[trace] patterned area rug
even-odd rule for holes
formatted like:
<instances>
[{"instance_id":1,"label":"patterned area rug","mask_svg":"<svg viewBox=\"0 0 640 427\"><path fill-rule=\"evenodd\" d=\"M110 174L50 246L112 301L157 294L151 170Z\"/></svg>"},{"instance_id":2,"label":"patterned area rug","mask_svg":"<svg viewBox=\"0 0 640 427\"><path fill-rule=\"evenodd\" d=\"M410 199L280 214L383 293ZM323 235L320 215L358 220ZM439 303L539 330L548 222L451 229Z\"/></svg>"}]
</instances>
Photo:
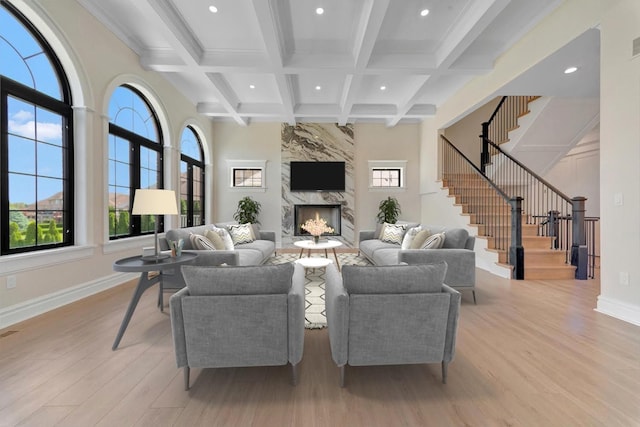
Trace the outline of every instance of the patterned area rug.
<instances>
[{"instance_id":1,"label":"patterned area rug","mask_svg":"<svg viewBox=\"0 0 640 427\"><path fill-rule=\"evenodd\" d=\"M306 269L305 276L306 280L305 289L305 300L306 304L305 315L305 328L312 329L323 328L327 326L325 310L325 268L317 268L315 269ZM371 264L363 257L359 256L355 253L338 253L338 258L340 266L349 265L361 265L365 266ZM266 262L269 264L279 264L289 262L294 262L300 257L298 253L280 253ZM319 254L312 254L312 256L322 256ZM334 259L331 254L330 259Z\"/></svg>"}]
</instances>

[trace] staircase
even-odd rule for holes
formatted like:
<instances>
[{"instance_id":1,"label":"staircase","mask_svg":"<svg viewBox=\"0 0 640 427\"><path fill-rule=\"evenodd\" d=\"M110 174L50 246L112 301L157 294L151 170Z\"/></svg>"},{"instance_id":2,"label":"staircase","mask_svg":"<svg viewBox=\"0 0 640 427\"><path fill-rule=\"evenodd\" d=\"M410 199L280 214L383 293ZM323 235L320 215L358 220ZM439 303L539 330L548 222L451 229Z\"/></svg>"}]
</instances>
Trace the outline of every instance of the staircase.
<instances>
[{"instance_id":1,"label":"staircase","mask_svg":"<svg viewBox=\"0 0 640 427\"><path fill-rule=\"evenodd\" d=\"M538 97L503 97L488 122L482 124L482 152L479 168L467 158L445 137L441 135L441 176L443 188L468 219L468 226L475 229L478 240L486 240L485 250L496 254L496 266L512 268L512 277L516 279L587 279L587 249L585 235L583 197L569 198L511 155L503 150L493 141L508 142L510 133L519 127L519 119L529 113L529 103Z\"/></svg>"},{"instance_id":2,"label":"staircase","mask_svg":"<svg viewBox=\"0 0 640 427\"><path fill-rule=\"evenodd\" d=\"M489 184L476 174L460 175L454 176L450 175L443 178L442 184L448 191L450 198L454 199L454 205L461 207L463 216L468 217L469 226L475 228L477 238L486 240L486 251L497 253L498 259L497 264L510 269L508 248L511 240L511 206L501 197L497 194ZM541 225L533 223L526 213L521 215L522 245L524 252L524 279L574 279L576 268L568 263L567 252L554 248L555 237L542 235L543 231Z\"/></svg>"}]
</instances>

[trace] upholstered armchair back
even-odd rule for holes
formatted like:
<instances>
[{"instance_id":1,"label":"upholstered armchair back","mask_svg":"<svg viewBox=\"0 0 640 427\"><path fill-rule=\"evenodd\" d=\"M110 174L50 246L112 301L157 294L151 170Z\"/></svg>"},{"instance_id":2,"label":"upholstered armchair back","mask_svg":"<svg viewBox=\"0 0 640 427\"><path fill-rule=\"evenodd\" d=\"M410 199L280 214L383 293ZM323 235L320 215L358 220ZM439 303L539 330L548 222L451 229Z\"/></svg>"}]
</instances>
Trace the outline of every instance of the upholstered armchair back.
<instances>
[{"instance_id":1,"label":"upholstered armchair back","mask_svg":"<svg viewBox=\"0 0 640 427\"><path fill-rule=\"evenodd\" d=\"M333 360L339 366L432 363L436 362L449 363L454 357L460 299L460 294L443 283L447 268L446 262L425 265L403 265L374 267L344 266L341 276L333 266L328 266L326 288L327 316Z\"/></svg>"},{"instance_id":2,"label":"upholstered armchair back","mask_svg":"<svg viewBox=\"0 0 640 427\"><path fill-rule=\"evenodd\" d=\"M221 367L265 366L285 365L290 362L294 367L302 358L304 334L304 268L290 264L241 267L237 266L217 267L186 266L182 271L187 286L172 296L170 301L172 330L177 367L196 367L200 368Z\"/></svg>"}]
</instances>

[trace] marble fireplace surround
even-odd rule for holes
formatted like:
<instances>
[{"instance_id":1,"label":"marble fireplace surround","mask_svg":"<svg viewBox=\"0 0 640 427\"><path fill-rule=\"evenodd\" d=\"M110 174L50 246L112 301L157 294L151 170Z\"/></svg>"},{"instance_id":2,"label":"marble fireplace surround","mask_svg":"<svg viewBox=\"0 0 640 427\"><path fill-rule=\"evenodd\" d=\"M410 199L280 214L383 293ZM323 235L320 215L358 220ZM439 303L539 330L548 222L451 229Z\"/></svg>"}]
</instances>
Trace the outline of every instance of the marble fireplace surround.
<instances>
[{"instance_id":1,"label":"marble fireplace surround","mask_svg":"<svg viewBox=\"0 0 640 427\"><path fill-rule=\"evenodd\" d=\"M353 125L340 126L335 123L303 123L293 126L283 123L281 127L281 149L282 177L281 181L282 231L281 239L283 248L289 246L295 241L309 239L308 235L297 235L295 228L295 205L338 205L340 209L340 230L332 239L338 240L348 247L355 247L354 217L355 197L354 174L355 169L354 158L354 136ZM329 191L318 191L310 192L290 191L290 161L345 161L345 191L341 192Z\"/></svg>"}]
</instances>

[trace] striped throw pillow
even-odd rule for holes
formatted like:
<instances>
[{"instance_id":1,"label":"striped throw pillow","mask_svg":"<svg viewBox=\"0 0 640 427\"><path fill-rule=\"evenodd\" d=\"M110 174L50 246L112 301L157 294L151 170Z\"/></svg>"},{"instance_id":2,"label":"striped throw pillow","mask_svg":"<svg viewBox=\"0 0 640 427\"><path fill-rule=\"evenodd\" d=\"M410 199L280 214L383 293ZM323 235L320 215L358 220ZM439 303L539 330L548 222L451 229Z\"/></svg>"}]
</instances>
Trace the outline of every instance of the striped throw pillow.
<instances>
[{"instance_id":1,"label":"striped throw pillow","mask_svg":"<svg viewBox=\"0 0 640 427\"><path fill-rule=\"evenodd\" d=\"M382 231L380 239L381 241L401 245L404 236L405 230L405 225L393 224L385 223Z\"/></svg>"},{"instance_id":2,"label":"striped throw pillow","mask_svg":"<svg viewBox=\"0 0 640 427\"><path fill-rule=\"evenodd\" d=\"M250 243L255 240L252 228L250 223L246 223L248 224L230 225L228 226L228 230L231 237L234 245L239 244L246 243Z\"/></svg>"},{"instance_id":3,"label":"striped throw pillow","mask_svg":"<svg viewBox=\"0 0 640 427\"><path fill-rule=\"evenodd\" d=\"M188 236L190 237L191 244L195 249L204 250L216 250L216 249L212 242L204 236L192 233Z\"/></svg>"}]
</instances>

